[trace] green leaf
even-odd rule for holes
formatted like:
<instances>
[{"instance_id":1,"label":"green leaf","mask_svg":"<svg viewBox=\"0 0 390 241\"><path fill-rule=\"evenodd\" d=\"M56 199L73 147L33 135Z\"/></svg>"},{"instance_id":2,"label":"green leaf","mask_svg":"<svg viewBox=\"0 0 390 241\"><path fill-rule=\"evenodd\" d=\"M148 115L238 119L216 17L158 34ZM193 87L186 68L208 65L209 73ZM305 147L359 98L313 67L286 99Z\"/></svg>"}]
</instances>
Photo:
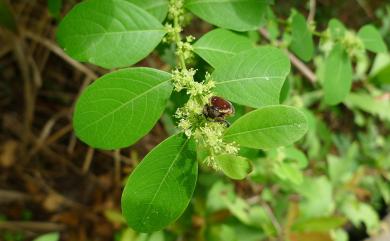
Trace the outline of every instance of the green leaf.
<instances>
[{"instance_id":1,"label":"green leaf","mask_svg":"<svg viewBox=\"0 0 390 241\"><path fill-rule=\"evenodd\" d=\"M275 163L273 167L273 173L283 180L287 180L290 184L291 183L298 185L303 182L303 174L302 172L296 163L287 163L281 162L279 163Z\"/></svg>"},{"instance_id":2,"label":"green leaf","mask_svg":"<svg viewBox=\"0 0 390 241\"><path fill-rule=\"evenodd\" d=\"M161 22L166 18L168 12L169 2L168 0L125 0L135 4L148 12L156 18Z\"/></svg>"},{"instance_id":3,"label":"green leaf","mask_svg":"<svg viewBox=\"0 0 390 241\"><path fill-rule=\"evenodd\" d=\"M390 84L390 54L388 53L380 53L376 55L376 56L370 72L369 74L370 78L370 81L381 84Z\"/></svg>"},{"instance_id":4,"label":"green leaf","mask_svg":"<svg viewBox=\"0 0 390 241\"><path fill-rule=\"evenodd\" d=\"M380 221L378 215L378 214L373 207L365 203L356 201L357 200L345 200L342 209L342 211L353 224L357 227L359 227L361 223L364 223L369 233L372 233L378 231L380 227Z\"/></svg>"},{"instance_id":5,"label":"green leaf","mask_svg":"<svg viewBox=\"0 0 390 241\"><path fill-rule=\"evenodd\" d=\"M42 235L32 241L58 241L60 238L60 234L57 232L52 232L54 233L50 233Z\"/></svg>"},{"instance_id":6,"label":"green leaf","mask_svg":"<svg viewBox=\"0 0 390 241\"><path fill-rule=\"evenodd\" d=\"M303 183L295 189L297 192L302 195L303 199L300 203L300 207L301 217L305 218L329 216L333 213L335 207L335 203L333 199L333 191L332 186L328 178L324 176L312 178L310 177L306 177Z\"/></svg>"},{"instance_id":7,"label":"green leaf","mask_svg":"<svg viewBox=\"0 0 390 241\"><path fill-rule=\"evenodd\" d=\"M338 104L343 101L350 91L352 84L352 77L353 77L351 61L346 52L340 45L336 45L332 50L326 60L324 68L325 68L323 84L324 88L324 100L326 104L330 105L334 105Z\"/></svg>"},{"instance_id":8,"label":"green leaf","mask_svg":"<svg viewBox=\"0 0 390 241\"><path fill-rule=\"evenodd\" d=\"M387 52L387 47L380 33L374 26L370 25L365 25L360 29L358 33L358 37L362 40L366 49L377 53L383 52Z\"/></svg>"},{"instance_id":9,"label":"green leaf","mask_svg":"<svg viewBox=\"0 0 390 241\"><path fill-rule=\"evenodd\" d=\"M63 20L59 26L57 37L59 43L69 55L77 60L85 62L86 61L107 68L122 67L131 65L146 57L158 44L165 34L165 30L159 21L144 10L129 2L124 0L90 0L81 2L74 7Z\"/></svg>"},{"instance_id":10,"label":"green leaf","mask_svg":"<svg viewBox=\"0 0 390 241\"><path fill-rule=\"evenodd\" d=\"M384 99L376 98L366 93L352 93L347 96L347 97L344 102L350 109L357 108L378 117L382 120L386 121L390 121L390 103L388 100Z\"/></svg>"},{"instance_id":11,"label":"green leaf","mask_svg":"<svg viewBox=\"0 0 390 241\"><path fill-rule=\"evenodd\" d=\"M335 38L342 38L347 30L343 24L343 23L336 19L331 19L328 24L328 30L329 30L332 37Z\"/></svg>"},{"instance_id":12,"label":"green leaf","mask_svg":"<svg viewBox=\"0 0 390 241\"><path fill-rule=\"evenodd\" d=\"M246 158L238 156L226 154L222 155L220 155L216 157L216 161L219 167L221 168L225 175L232 179L238 180L242 180L243 179L252 171L252 167L250 161Z\"/></svg>"},{"instance_id":13,"label":"green leaf","mask_svg":"<svg viewBox=\"0 0 390 241\"><path fill-rule=\"evenodd\" d=\"M178 134L165 140L152 150L136 168L130 176L124 189L122 196L122 211L124 216L130 227L139 232L150 232L160 230L174 221L183 213L190 201L196 184L198 170L194 143L188 139L182 134Z\"/></svg>"},{"instance_id":14,"label":"green leaf","mask_svg":"<svg viewBox=\"0 0 390 241\"><path fill-rule=\"evenodd\" d=\"M212 76L216 83L216 93L236 103L256 108L268 105L272 105L279 104L279 98L282 87L287 75L290 71L290 62L286 54L282 51L273 47L261 47L241 52L231 58L226 60L224 64L215 69Z\"/></svg>"},{"instance_id":15,"label":"green leaf","mask_svg":"<svg viewBox=\"0 0 390 241\"><path fill-rule=\"evenodd\" d=\"M298 222L298 223L293 224L292 229L292 230L300 232L325 232L341 227L346 223L346 219L343 217L332 216L328 217L321 217L313 218Z\"/></svg>"},{"instance_id":16,"label":"green leaf","mask_svg":"<svg viewBox=\"0 0 390 241\"><path fill-rule=\"evenodd\" d=\"M16 32L17 28L17 24L16 23L15 18L11 9L8 3L4 0L0 0L0 26L1 26L5 27L12 31Z\"/></svg>"},{"instance_id":17,"label":"green leaf","mask_svg":"<svg viewBox=\"0 0 390 241\"><path fill-rule=\"evenodd\" d=\"M254 45L251 40L246 37L239 35L227 30L223 29L216 29L209 32L205 35L200 38L194 45L194 51L206 61L214 68L220 65L225 63L227 59L244 50L252 49Z\"/></svg>"},{"instance_id":18,"label":"green leaf","mask_svg":"<svg viewBox=\"0 0 390 241\"><path fill-rule=\"evenodd\" d=\"M311 32L306 22L306 21L305 17L301 14L296 12L293 14L291 28L292 26L292 41L290 45L290 49L300 58L305 61L309 61L313 56L314 52L314 46L313 37Z\"/></svg>"},{"instance_id":19,"label":"green leaf","mask_svg":"<svg viewBox=\"0 0 390 241\"><path fill-rule=\"evenodd\" d=\"M303 137L307 130L307 121L305 115L299 110L293 107L280 105L278 106L267 106L251 112L245 115L232 124L227 130L224 137L225 141L234 141L243 146L252 148L267 149L274 148L291 144Z\"/></svg>"},{"instance_id":20,"label":"green leaf","mask_svg":"<svg viewBox=\"0 0 390 241\"><path fill-rule=\"evenodd\" d=\"M267 1L263 0L187 0L184 6L197 16L210 23L219 27L240 31L257 30L264 21L264 16L266 13Z\"/></svg>"},{"instance_id":21,"label":"green leaf","mask_svg":"<svg viewBox=\"0 0 390 241\"><path fill-rule=\"evenodd\" d=\"M61 9L63 4L63 1L61 0L47 0L47 2L48 8L52 16L56 18L59 18L61 13Z\"/></svg>"},{"instance_id":22,"label":"green leaf","mask_svg":"<svg viewBox=\"0 0 390 241\"><path fill-rule=\"evenodd\" d=\"M73 125L77 136L92 147L106 149L115 149L129 146L134 143L146 134L155 124L161 116L172 91L172 87L170 83L171 75L165 72L148 68L129 68L108 74L98 79L83 92L76 104L73 120Z\"/></svg>"}]
</instances>

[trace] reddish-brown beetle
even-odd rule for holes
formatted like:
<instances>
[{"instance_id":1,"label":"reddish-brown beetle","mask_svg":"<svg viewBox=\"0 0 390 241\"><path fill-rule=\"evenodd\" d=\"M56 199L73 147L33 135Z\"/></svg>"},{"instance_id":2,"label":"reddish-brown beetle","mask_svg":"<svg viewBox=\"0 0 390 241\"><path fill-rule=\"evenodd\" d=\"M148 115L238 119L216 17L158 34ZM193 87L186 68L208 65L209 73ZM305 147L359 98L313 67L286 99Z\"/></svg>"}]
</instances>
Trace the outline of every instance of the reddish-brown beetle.
<instances>
[{"instance_id":1,"label":"reddish-brown beetle","mask_svg":"<svg viewBox=\"0 0 390 241\"><path fill-rule=\"evenodd\" d=\"M229 126L230 125L225 119L225 118L234 114L235 112L234 105L233 107L232 103L220 97L216 96L212 96L209 101L209 103L204 106L203 113L206 117L214 120L218 122L222 122L228 125Z\"/></svg>"}]
</instances>

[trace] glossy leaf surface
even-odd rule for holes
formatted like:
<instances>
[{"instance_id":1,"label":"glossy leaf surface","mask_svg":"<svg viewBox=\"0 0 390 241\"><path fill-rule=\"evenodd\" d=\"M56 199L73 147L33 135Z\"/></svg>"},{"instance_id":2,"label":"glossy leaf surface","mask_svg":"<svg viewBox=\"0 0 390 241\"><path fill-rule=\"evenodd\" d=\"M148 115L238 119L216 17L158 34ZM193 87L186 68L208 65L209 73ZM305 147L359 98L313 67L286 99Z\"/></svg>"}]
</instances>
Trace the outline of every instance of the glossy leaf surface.
<instances>
[{"instance_id":1,"label":"glossy leaf surface","mask_svg":"<svg viewBox=\"0 0 390 241\"><path fill-rule=\"evenodd\" d=\"M89 62L106 68L123 67L134 64L148 55L158 44L166 33L163 27L157 19L144 10L134 4L124 0L89 0L77 4L67 15L60 24L57 34L57 38L59 43L64 49L66 53L77 60L84 62Z\"/></svg>"},{"instance_id":2,"label":"glossy leaf surface","mask_svg":"<svg viewBox=\"0 0 390 241\"><path fill-rule=\"evenodd\" d=\"M137 141L147 133L155 124L162 114L171 93L172 87L170 81L171 75L165 72L148 68L129 68L108 74L97 80L85 90L78 100L76 105L73 119L73 123L76 134L80 139L95 148L110 149L115 149L129 146Z\"/></svg>"},{"instance_id":3,"label":"glossy leaf surface","mask_svg":"<svg viewBox=\"0 0 390 241\"><path fill-rule=\"evenodd\" d=\"M305 115L299 110L293 107L280 105L275 106L269 106L250 112L239 119L230 126L227 130L224 137L225 141L234 141L242 146L259 149L268 149L291 144L303 137L307 130L307 121Z\"/></svg>"},{"instance_id":4,"label":"glossy leaf surface","mask_svg":"<svg viewBox=\"0 0 390 241\"><path fill-rule=\"evenodd\" d=\"M195 147L194 143L182 134L178 134L167 139L152 150L130 175L122 195L122 212L130 227L139 232L151 232L159 230L176 220L184 211L188 205L194 191L197 178L197 172L198 168L196 158Z\"/></svg>"}]
</instances>

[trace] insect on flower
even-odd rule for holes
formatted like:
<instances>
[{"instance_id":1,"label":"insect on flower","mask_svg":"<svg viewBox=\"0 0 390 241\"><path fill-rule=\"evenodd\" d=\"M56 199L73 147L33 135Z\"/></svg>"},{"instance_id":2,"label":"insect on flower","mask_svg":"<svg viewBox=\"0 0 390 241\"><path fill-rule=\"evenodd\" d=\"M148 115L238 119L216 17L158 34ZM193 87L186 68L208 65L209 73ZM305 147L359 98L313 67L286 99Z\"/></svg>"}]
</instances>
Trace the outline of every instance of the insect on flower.
<instances>
[{"instance_id":1,"label":"insect on flower","mask_svg":"<svg viewBox=\"0 0 390 241\"><path fill-rule=\"evenodd\" d=\"M228 101L220 97L216 96L212 96L209 100L209 103L206 104L203 109L203 113L206 117L216 121L225 123L228 127L230 124L224 119L229 116L234 115L235 111L234 107L231 102Z\"/></svg>"}]
</instances>

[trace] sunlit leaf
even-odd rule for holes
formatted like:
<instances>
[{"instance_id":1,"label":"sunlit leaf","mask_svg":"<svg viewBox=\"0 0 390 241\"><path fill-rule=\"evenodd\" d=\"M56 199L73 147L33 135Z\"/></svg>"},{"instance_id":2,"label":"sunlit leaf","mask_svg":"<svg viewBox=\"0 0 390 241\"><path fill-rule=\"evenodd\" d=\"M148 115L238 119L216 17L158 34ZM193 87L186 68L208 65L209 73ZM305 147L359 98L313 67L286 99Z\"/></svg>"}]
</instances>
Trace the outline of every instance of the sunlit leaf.
<instances>
[{"instance_id":1,"label":"sunlit leaf","mask_svg":"<svg viewBox=\"0 0 390 241\"><path fill-rule=\"evenodd\" d=\"M54 233L50 233L42 235L33 240L34 241L58 241L60 238L60 234L57 232L52 232Z\"/></svg>"},{"instance_id":2,"label":"sunlit leaf","mask_svg":"<svg viewBox=\"0 0 390 241\"><path fill-rule=\"evenodd\" d=\"M146 134L155 124L162 114L171 93L172 87L170 81L171 75L165 72L148 68L129 68L108 74L97 80L85 90L77 101L73 118L73 125L77 136L92 147L106 149L115 149L125 147L134 143Z\"/></svg>"},{"instance_id":3,"label":"sunlit leaf","mask_svg":"<svg viewBox=\"0 0 390 241\"><path fill-rule=\"evenodd\" d=\"M161 22L166 18L168 11L169 4L169 0L125 0L137 5L145 10L155 17Z\"/></svg>"},{"instance_id":4,"label":"sunlit leaf","mask_svg":"<svg viewBox=\"0 0 390 241\"><path fill-rule=\"evenodd\" d=\"M58 28L57 37L58 41L67 54L79 61L88 62L107 68L122 67L131 65L146 57L158 44L165 34L165 30L159 21L147 12L134 4L123 0L89 0L77 4L67 15L62 21Z\"/></svg>"},{"instance_id":5,"label":"sunlit leaf","mask_svg":"<svg viewBox=\"0 0 390 241\"><path fill-rule=\"evenodd\" d=\"M267 106L251 112L245 115L232 124L227 130L224 137L225 141L234 141L239 144L246 147L261 149L265 149L288 145L293 143L301 138L307 132L307 121L305 115L299 110L293 107L279 105L281 106Z\"/></svg>"},{"instance_id":6,"label":"sunlit leaf","mask_svg":"<svg viewBox=\"0 0 390 241\"><path fill-rule=\"evenodd\" d=\"M264 16L266 12L266 6L268 5L268 1L264 0L194 0L188 0L185 4L186 8L199 17L208 22L219 27L240 31L257 30L264 21Z\"/></svg>"},{"instance_id":7,"label":"sunlit leaf","mask_svg":"<svg viewBox=\"0 0 390 241\"><path fill-rule=\"evenodd\" d=\"M309 28L305 18L301 13L295 12L293 14L291 26L292 30L292 40L290 45L290 49L300 58L305 61L309 61L313 56L314 52L314 44L312 34Z\"/></svg>"},{"instance_id":8,"label":"sunlit leaf","mask_svg":"<svg viewBox=\"0 0 390 241\"><path fill-rule=\"evenodd\" d=\"M376 53L385 52L387 51L387 47L380 33L374 26L370 25L365 25L360 29L358 33L358 37L362 40L366 49Z\"/></svg>"},{"instance_id":9,"label":"sunlit leaf","mask_svg":"<svg viewBox=\"0 0 390 241\"><path fill-rule=\"evenodd\" d=\"M324 101L329 105L334 105L338 104L343 101L350 91L352 84L352 68L351 61L348 55L344 49L340 45L336 45L332 50L329 55L326 59L325 64L325 68L323 84L324 88Z\"/></svg>"},{"instance_id":10,"label":"sunlit leaf","mask_svg":"<svg viewBox=\"0 0 390 241\"><path fill-rule=\"evenodd\" d=\"M191 199L195 186L197 178L197 163L194 143L182 134L178 134L167 139L154 148L135 169L130 176L128 180L122 195L122 211L125 218L130 227L139 232L150 232L160 230L176 220L183 213Z\"/></svg>"},{"instance_id":11,"label":"sunlit leaf","mask_svg":"<svg viewBox=\"0 0 390 241\"><path fill-rule=\"evenodd\" d=\"M231 58L227 59L223 65L217 67L213 73L212 76L216 83L216 93L236 103L247 106L258 108L263 106L279 104L279 98L282 87L285 80L290 71L290 62L286 54L279 49L272 47L260 47L241 52Z\"/></svg>"},{"instance_id":12,"label":"sunlit leaf","mask_svg":"<svg viewBox=\"0 0 390 241\"><path fill-rule=\"evenodd\" d=\"M239 35L224 29L216 29L211 31L200 38L194 45L194 51L215 68L217 66L225 63L227 59L233 56L239 52L250 49L254 47L254 45L251 40L246 37Z\"/></svg>"},{"instance_id":13,"label":"sunlit leaf","mask_svg":"<svg viewBox=\"0 0 390 241\"><path fill-rule=\"evenodd\" d=\"M251 172L252 168L251 164L249 160L243 157L233 155L225 154L223 155L216 156L216 161L218 165L227 176L233 179L235 179L239 180L243 179Z\"/></svg>"}]
</instances>

